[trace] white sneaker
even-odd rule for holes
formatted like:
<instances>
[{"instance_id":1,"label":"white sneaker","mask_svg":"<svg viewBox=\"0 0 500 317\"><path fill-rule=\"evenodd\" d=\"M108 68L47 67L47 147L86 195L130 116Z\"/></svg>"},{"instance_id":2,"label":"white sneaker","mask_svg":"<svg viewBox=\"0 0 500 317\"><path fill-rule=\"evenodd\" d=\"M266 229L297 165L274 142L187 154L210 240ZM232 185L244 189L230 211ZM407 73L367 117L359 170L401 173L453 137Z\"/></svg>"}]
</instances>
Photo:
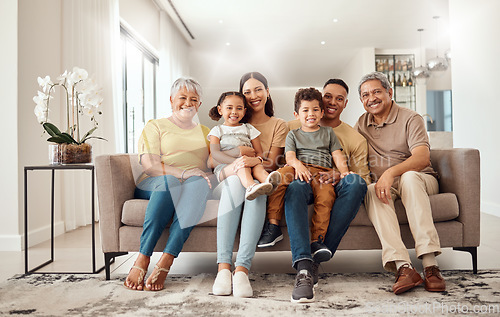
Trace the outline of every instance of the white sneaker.
<instances>
[{"instance_id":1,"label":"white sneaker","mask_svg":"<svg viewBox=\"0 0 500 317\"><path fill-rule=\"evenodd\" d=\"M266 195L272 190L273 186L272 184L265 182L266 183L261 183L257 184L257 183L253 184L249 187L246 190L245 199L249 200L253 200L259 196L262 195Z\"/></svg>"},{"instance_id":2,"label":"white sneaker","mask_svg":"<svg viewBox=\"0 0 500 317\"><path fill-rule=\"evenodd\" d=\"M281 174L277 171L273 171L267 177L265 182L268 183L272 184L273 188L272 189L267 195L271 195L277 188L279 184L280 186L281 180Z\"/></svg>"},{"instance_id":3,"label":"white sneaker","mask_svg":"<svg viewBox=\"0 0 500 317\"><path fill-rule=\"evenodd\" d=\"M234 274L233 279L233 296L237 297L241 297L245 298L254 296L253 295L253 291L247 274L241 271L239 271Z\"/></svg>"},{"instance_id":4,"label":"white sneaker","mask_svg":"<svg viewBox=\"0 0 500 317\"><path fill-rule=\"evenodd\" d=\"M223 269L217 273L217 275L212 288L212 292L214 295L221 296L226 296L231 294L232 276L231 271L227 269Z\"/></svg>"}]
</instances>

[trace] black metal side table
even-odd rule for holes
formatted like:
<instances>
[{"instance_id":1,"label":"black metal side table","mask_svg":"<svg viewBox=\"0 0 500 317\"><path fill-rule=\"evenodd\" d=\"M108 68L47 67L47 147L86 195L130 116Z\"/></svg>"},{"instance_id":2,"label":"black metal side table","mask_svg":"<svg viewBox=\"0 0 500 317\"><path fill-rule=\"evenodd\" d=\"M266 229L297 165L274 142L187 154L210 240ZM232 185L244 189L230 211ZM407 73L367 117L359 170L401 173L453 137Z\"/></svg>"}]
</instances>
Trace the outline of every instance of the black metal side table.
<instances>
[{"instance_id":1,"label":"black metal side table","mask_svg":"<svg viewBox=\"0 0 500 317\"><path fill-rule=\"evenodd\" d=\"M95 183L94 164L71 164L69 165L52 165L30 166L24 166L24 219L25 269L25 274L32 273L37 273L42 274L46 273L67 274L90 274L98 273L104 269L104 266L98 269L96 267L95 242ZM91 172L91 196L92 242L92 272L38 272L36 271L54 261L54 201L55 195L54 191L55 179L55 170L87 170ZM39 170L51 170L51 250L51 256L49 260L30 270L28 267L28 171L36 171Z\"/></svg>"}]
</instances>

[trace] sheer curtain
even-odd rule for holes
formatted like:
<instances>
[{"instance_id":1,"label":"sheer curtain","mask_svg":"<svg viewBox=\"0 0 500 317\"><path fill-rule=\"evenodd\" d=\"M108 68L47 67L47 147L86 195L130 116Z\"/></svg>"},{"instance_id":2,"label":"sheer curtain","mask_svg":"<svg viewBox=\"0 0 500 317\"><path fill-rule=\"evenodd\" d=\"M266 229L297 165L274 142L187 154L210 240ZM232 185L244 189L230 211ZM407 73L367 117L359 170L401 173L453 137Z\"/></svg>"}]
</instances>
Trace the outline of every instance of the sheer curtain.
<instances>
[{"instance_id":1,"label":"sheer curtain","mask_svg":"<svg viewBox=\"0 0 500 317\"><path fill-rule=\"evenodd\" d=\"M117 137L123 129L123 116L121 104L120 83L121 78L119 12L118 0L64 0L62 4L62 69L72 70L74 66L86 69L103 91L102 115L98 116L97 121L99 125L94 135L106 138L109 141L91 140L93 151L93 157L102 154L119 152L123 147L123 138ZM67 232L68 231L91 223L90 202L91 189L89 171L67 171L60 174L62 198L61 205ZM83 120L80 131L87 131L90 127L89 120Z\"/></svg>"}]
</instances>

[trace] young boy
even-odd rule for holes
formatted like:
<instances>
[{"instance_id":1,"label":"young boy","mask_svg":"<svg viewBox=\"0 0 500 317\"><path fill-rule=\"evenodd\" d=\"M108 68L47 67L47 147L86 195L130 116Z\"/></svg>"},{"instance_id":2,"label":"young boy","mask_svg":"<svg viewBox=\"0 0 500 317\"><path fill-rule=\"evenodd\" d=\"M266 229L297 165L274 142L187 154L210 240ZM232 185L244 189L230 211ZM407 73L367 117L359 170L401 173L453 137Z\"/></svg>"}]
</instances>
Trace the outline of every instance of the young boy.
<instances>
[{"instance_id":1,"label":"young boy","mask_svg":"<svg viewBox=\"0 0 500 317\"><path fill-rule=\"evenodd\" d=\"M314 213L312 217L311 234L311 251L313 258L317 263L327 261L331 258L332 253L323 243L329 223L331 210L335 199L335 191L331 183L323 184L320 180L321 172L328 172L332 173L335 166L343 177L349 173L348 167L339 142L332 128L318 126L324 113L324 109L321 92L314 88L299 89L295 96L294 114L295 118L300 120L301 128L289 131L286 139L285 150L286 166L277 170L282 176L282 182L268 199L267 215L269 222L264 229L258 244L259 247L272 246L283 238L279 225L284 209L284 197L288 184L297 179L310 183L314 197Z\"/></svg>"}]
</instances>

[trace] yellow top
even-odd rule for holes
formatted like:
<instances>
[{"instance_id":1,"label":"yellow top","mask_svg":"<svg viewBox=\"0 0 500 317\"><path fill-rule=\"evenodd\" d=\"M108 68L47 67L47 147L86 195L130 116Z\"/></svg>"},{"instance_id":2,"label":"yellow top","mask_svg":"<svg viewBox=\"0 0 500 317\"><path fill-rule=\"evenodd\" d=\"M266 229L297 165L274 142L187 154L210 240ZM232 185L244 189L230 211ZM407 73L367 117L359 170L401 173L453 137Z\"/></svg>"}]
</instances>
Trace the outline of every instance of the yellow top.
<instances>
[{"instance_id":1,"label":"yellow top","mask_svg":"<svg viewBox=\"0 0 500 317\"><path fill-rule=\"evenodd\" d=\"M341 124L333 129L342 146L343 152L346 156L346 159L348 164L349 170L354 172L361 176L365 180L367 184L371 184L370 174L367 161L368 155L368 148L366 139L351 126L341 121ZM299 120L293 120L288 122L288 126L290 130L300 128L301 125Z\"/></svg>"},{"instance_id":2,"label":"yellow top","mask_svg":"<svg viewBox=\"0 0 500 317\"><path fill-rule=\"evenodd\" d=\"M199 168L204 171L208 171L206 164L209 153L209 143L207 138L210 128L200 124L191 129L183 129L179 127L166 118L161 119L154 119L149 121L144 128L138 141L139 162L143 154L149 153L161 156L161 162L167 165L181 169L186 169Z\"/></svg>"}]
</instances>

